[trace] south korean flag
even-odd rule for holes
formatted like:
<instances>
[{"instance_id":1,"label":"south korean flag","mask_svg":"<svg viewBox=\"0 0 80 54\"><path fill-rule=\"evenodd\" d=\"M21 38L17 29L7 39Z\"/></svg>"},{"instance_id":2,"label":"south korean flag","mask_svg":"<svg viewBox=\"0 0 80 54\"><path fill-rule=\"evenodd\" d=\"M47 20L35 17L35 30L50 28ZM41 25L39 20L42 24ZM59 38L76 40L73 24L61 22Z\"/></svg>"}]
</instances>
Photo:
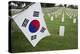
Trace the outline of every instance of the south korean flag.
<instances>
[{"instance_id":1,"label":"south korean flag","mask_svg":"<svg viewBox=\"0 0 80 54\"><path fill-rule=\"evenodd\" d=\"M43 38L50 35L50 34L47 29L47 27L44 20L42 11L40 3L35 3L33 4L28 8L22 12L18 14L18 15L13 18L13 19L21 30L24 34L28 40L29 40L33 47L35 47L38 42Z\"/></svg>"}]
</instances>

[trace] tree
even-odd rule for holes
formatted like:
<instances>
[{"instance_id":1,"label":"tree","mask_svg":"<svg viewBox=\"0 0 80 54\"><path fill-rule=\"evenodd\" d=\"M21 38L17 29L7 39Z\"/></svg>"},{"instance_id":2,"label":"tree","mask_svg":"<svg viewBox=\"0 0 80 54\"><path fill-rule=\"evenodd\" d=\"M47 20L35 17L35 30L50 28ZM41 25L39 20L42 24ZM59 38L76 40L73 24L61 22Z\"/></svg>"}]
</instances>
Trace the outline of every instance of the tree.
<instances>
[{"instance_id":1,"label":"tree","mask_svg":"<svg viewBox=\"0 0 80 54\"><path fill-rule=\"evenodd\" d=\"M67 7L67 4L64 4L64 7Z\"/></svg>"},{"instance_id":2,"label":"tree","mask_svg":"<svg viewBox=\"0 0 80 54\"><path fill-rule=\"evenodd\" d=\"M63 5L61 4L59 5L57 6L59 7L63 7Z\"/></svg>"}]
</instances>

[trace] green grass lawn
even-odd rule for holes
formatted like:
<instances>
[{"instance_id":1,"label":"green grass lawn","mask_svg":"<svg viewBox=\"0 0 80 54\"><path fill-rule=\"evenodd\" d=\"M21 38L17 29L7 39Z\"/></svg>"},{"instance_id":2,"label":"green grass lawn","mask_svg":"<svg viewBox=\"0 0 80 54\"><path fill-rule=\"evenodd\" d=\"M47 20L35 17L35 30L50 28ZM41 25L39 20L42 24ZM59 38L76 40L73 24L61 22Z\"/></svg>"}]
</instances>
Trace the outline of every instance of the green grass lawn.
<instances>
[{"instance_id":1,"label":"green grass lawn","mask_svg":"<svg viewBox=\"0 0 80 54\"><path fill-rule=\"evenodd\" d=\"M78 48L78 24L76 23L74 24L72 19L74 18L70 19L69 16L68 17L64 11L64 18L65 16L64 23L61 22L62 14L60 15L56 18L54 16L54 21L50 21L50 16L49 18L47 14L46 13L44 17L49 31L51 35L51 36L46 37L41 40L35 47L33 47L24 35L19 29L15 22L13 20L12 24L12 27L14 32L11 33L11 42L12 52L26 52L24 51L28 52L33 51L38 51L53 50L59 50L70 49L74 49ZM61 26L61 25L65 26L65 32L64 37L59 36L59 26Z\"/></svg>"}]
</instances>

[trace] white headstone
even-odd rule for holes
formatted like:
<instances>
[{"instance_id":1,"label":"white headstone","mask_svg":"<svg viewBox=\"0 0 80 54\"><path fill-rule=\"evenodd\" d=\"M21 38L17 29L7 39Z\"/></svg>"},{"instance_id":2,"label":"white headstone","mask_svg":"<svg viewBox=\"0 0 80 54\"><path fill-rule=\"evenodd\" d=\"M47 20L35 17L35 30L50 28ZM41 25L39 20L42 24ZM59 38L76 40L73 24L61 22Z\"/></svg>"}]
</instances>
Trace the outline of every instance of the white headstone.
<instances>
[{"instance_id":1,"label":"white headstone","mask_svg":"<svg viewBox=\"0 0 80 54\"><path fill-rule=\"evenodd\" d=\"M73 16L75 17L75 13Z\"/></svg>"},{"instance_id":2,"label":"white headstone","mask_svg":"<svg viewBox=\"0 0 80 54\"><path fill-rule=\"evenodd\" d=\"M51 16L51 21L53 21L53 16Z\"/></svg>"},{"instance_id":3,"label":"white headstone","mask_svg":"<svg viewBox=\"0 0 80 54\"><path fill-rule=\"evenodd\" d=\"M57 18L57 15L55 13L55 18Z\"/></svg>"},{"instance_id":4,"label":"white headstone","mask_svg":"<svg viewBox=\"0 0 80 54\"><path fill-rule=\"evenodd\" d=\"M73 23L76 23L76 19L73 19Z\"/></svg>"},{"instance_id":5,"label":"white headstone","mask_svg":"<svg viewBox=\"0 0 80 54\"><path fill-rule=\"evenodd\" d=\"M50 17L50 13L48 13L49 18Z\"/></svg>"},{"instance_id":6,"label":"white headstone","mask_svg":"<svg viewBox=\"0 0 80 54\"><path fill-rule=\"evenodd\" d=\"M62 18L62 22L64 22L64 14L63 12Z\"/></svg>"},{"instance_id":7,"label":"white headstone","mask_svg":"<svg viewBox=\"0 0 80 54\"><path fill-rule=\"evenodd\" d=\"M59 31L59 36L64 36L64 31L65 27L64 26L60 26Z\"/></svg>"},{"instance_id":8,"label":"white headstone","mask_svg":"<svg viewBox=\"0 0 80 54\"><path fill-rule=\"evenodd\" d=\"M73 16L70 16L70 20L72 17Z\"/></svg>"}]
</instances>

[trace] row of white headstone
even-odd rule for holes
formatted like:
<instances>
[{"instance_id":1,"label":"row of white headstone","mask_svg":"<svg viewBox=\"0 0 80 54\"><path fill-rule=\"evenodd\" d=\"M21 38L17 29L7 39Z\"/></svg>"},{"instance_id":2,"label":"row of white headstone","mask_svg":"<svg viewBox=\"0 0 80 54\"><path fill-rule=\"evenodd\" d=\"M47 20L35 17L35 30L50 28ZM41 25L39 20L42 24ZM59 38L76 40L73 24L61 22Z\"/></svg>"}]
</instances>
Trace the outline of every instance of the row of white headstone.
<instances>
[{"instance_id":1,"label":"row of white headstone","mask_svg":"<svg viewBox=\"0 0 80 54\"><path fill-rule=\"evenodd\" d=\"M66 12L66 14L70 17L68 18L72 19L72 16L70 15ZM75 18L73 19L73 23L76 23L76 18ZM75 15L74 13L74 18L75 16Z\"/></svg>"},{"instance_id":2,"label":"row of white headstone","mask_svg":"<svg viewBox=\"0 0 80 54\"><path fill-rule=\"evenodd\" d=\"M59 29L59 36L64 36L65 31L65 27L64 26L60 26ZM54 16L51 16L48 12L48 16L49 16L51 21L55 20L54 19ZM69 17L71 20L72 16L73 15L75 16L75 14L71 14L72 13L68 14L66 11L66 13ZM61 22L64 22L64 12L62 15ZM74 18L73 21L73 23L76 23L76 18ZM57 15L56 14L59 12L56 12L55 17L56 16L57 18ZM53 12L53 14L54 14L54 13Z\"/></svg>"},{"instance_id":3,"label":"row of white headstone","mask_svg":"<svg viewBox=\"0 0 80 54\"><path fill-rule=\"evenodd\" d=\"M64 22L64 12L61 19L61 22ZM50 20L53 21L54 20L54 16L51 16ZM73 23L76 23L76 18L74 18L73 21ZM71 19L72 17L73 16L68 17ZM49 15L50 17L50 14Z\"/></svg>"},{"instance_id":4,"label":"row of white headstone","mask_svg":"<svg viewBox=\"0 0 80 54\"><path fill-rule=\"evenodd\" d=\"M54 18L55 17L56 18L60 15L62 14L62 8L58 9L57 11L46 14L51 18L51 20L52 22L52 18ZM53 16L54 17L52 17L52 16Z\"/></svg>"},{"instance_id":5,"label":"row of white headstone","mask_svg":"<svg viewBox=\"0 0 80 54\"><path fill-rule=\"evenodd\" d=\"M60 26L59 29L59 36L64 36L65 31L65 27L64 26ZM62 21L63 23L64 21L64 14L63 12ZM76 23L76 18L74 18L73 21L73 23Z\"/></svg>"},{"instance_id":6,"label":"row of white headstone","mask_svg":"<svg viewBox=\"0 0 80 54\"><path fill-rule=\"evenodd\" d=\"M64 26L60 26L59 29L59 36L64 36L65 28ZM63 12L62 18L62 22L64 22L64 14ZM73 23L76 23L76 18L74 18L73 21ZM55 20L54 19L52 15L51 17L51 21Z\"/></svg>"},{"instance_id":7,"label":"row of white headstone","mask_svg":"<svg viewBox=\"0 0 80 54\"><path fill-rule=\"evenodd\" d=\"M69 16L70 16L77 17L78 15L77 11L78 13L78 11L74 9L68 9L70 8L66 9L65 10L66 14ZM72 17L70 17L70 18L71 18Z\"/></svg>"}]
</instances>

